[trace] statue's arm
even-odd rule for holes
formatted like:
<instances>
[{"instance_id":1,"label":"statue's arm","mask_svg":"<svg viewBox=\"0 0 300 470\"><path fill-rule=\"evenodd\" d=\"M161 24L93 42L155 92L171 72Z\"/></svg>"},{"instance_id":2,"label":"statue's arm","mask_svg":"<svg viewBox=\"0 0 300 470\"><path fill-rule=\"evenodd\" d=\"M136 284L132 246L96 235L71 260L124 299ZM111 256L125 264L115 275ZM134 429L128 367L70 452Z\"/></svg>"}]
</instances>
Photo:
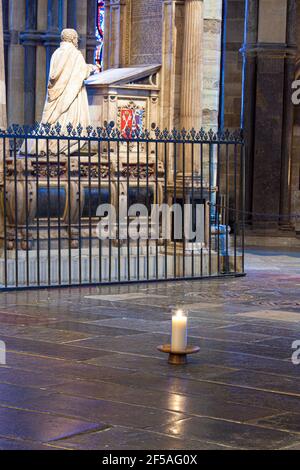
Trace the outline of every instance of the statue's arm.
<instances>
[{"instance_id":1,"label":"statue's arm","mask_svg":"<svg viewBox=\"0 0 300 470\"><path fill-rule=\"evenodd\" d=\"M97 66L93 64L87 64L85 63L86 74L85 79L87 79L91 74L95 73L99 70L98 66Z\"/></svg>"},{"instance_id":2,"label":"statue's arm","mask_svg":"<svg viewBox=\"0 0 300 470\"><path fill-rule=\"evenodd\" d=\"M97 65L93 64L87 64L84 57L82 53L78 51L79 53L79 59L78 66L82 71L84 75L84 80L85 80L93 73L95 73L99 71L99 67Z\"/></svg>"}]
</instances>

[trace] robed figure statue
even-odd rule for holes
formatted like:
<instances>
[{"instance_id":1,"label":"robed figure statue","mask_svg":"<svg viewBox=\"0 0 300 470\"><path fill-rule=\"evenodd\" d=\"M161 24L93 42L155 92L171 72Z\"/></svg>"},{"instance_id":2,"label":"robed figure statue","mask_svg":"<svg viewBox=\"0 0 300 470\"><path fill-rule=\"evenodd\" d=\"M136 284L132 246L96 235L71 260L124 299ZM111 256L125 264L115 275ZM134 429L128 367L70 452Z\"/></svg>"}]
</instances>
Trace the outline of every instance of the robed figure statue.
<instances>
[{"instance_id":1,"label":"robed figure statue","mask_svg":"<svg viewBox=\"0 0 300 470\"><path fill-rule=\"evenodd\" d=\"M58 123L62 126L61 133L67 135L67 126L70 124L76 129L79 124L85 129L90 123L90 118L87 93L84 82L90 75L98 70L98 66L86 64L84 57L78 48L78 35L76 31L72 29L63 29L61 36L61 42L60 46L53 54L51 59L47 95L41 122L41 127L47 124L53 126ZM59 146L59 153L64 153L71 154L79 150L84 145L84 141L80 142L72 140L69 145L67 140L60 139ZM57 140L53 139L48 139L48 147L45 139L38 139L38 154L42 154L47 152L57 154L58 150ZM28 139L26 146L23 142L21 153L33 154L37 153L37 145L35 139Z\"/></svg>"}]
</instances>

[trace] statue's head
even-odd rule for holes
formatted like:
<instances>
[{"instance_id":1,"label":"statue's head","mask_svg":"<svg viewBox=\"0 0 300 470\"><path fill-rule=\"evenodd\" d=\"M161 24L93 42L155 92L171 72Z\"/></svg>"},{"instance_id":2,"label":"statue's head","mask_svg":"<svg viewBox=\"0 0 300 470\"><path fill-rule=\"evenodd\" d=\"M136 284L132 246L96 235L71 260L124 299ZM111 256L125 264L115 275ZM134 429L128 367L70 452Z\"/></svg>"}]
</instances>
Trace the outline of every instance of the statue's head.
<instances>
[{"instance_id":1,"label":"statue's head","mask_svg":"<svg viewBox=\"0 0 300 470\"><path fill-rule=\"evenodd\" d=\"M64 29L61 34L61 38L62 42L67 42L71 43L76 47L78 48L79 37L77 31L73 29Z\"/></svg>"}]
</instances>

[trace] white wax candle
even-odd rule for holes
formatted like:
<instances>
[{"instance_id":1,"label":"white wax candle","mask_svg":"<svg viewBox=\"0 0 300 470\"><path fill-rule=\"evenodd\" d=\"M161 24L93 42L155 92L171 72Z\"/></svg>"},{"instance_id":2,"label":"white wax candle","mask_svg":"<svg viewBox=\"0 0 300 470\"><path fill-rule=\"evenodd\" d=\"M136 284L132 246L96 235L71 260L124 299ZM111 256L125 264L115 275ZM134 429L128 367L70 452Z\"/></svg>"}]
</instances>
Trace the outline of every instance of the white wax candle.
<instances>
[{"instance_id":1,"label":"white wax candle","mask_svg":"<svg viewBox=\"0 0 300 470\"><path fill-rule=\"evenodd\" d=\"M178 310L172 317L172 335L171 350L175 352L179 352L185 350L187 346L187 317L182 310Z\"/></svg>"}]
</instances>

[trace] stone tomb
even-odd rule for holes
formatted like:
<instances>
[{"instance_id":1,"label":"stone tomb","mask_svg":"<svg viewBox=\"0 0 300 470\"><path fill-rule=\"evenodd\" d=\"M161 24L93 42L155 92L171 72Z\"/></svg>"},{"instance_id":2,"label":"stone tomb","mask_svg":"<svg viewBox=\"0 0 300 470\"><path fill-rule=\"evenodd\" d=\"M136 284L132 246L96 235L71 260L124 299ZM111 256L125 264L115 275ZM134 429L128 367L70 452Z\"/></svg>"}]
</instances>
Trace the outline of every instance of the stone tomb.
<instances>
[{"instance_id":1,"label":"stone tomb","mask_svg":"<svg viewBox=\"0 0 300 470\"><path fill-rule=\"evenodd\" d=\"M1 250L6 247L8 285L16 285L16 270L18 270L19 286L28 282L32 285L36 284L39 276L41 284L70 283L123 281L130 280L158 279L186 276L201 276L218 274L225 263L223 256L218 257L212 245L210 262L209 257L208 243L209 209L204 211L206 229L203 243L199 245L187 243L184 251L181 242L177 243L175 260L173 242L153 241L131 242L128 248L126 240L105 242L99 246L96 229L99 220L96 216L98 204L111 202L117 208L120 195L124 199L126 206L139 202L150 209L152 204L167 201L172 206L174 190L174 170L171 163L173 156L168 151L168 167L166 171L162 144L105 139L98 142L92 142L77 155L69 156L64 155L36 156L18 159L16 169L13 157L7 159L6 206L7 223L5 235L2 223ZM160 64L108 70L87 80L87 84L92 126L96 128L112 122L124 138L147 129L155 137L154 130L159 124L160 94L159 81ZM182 188L182 176L178 172L177 183L178 197L189 202L191 195L191 187ZM5 258L0 263L0 283L4 282ZM18 182L17 201L15 195L14 182L15 172ZM210 198L205 187L203 205ZM195 187L199 193L199 180Z\"/></svg>"}]
</instances>

